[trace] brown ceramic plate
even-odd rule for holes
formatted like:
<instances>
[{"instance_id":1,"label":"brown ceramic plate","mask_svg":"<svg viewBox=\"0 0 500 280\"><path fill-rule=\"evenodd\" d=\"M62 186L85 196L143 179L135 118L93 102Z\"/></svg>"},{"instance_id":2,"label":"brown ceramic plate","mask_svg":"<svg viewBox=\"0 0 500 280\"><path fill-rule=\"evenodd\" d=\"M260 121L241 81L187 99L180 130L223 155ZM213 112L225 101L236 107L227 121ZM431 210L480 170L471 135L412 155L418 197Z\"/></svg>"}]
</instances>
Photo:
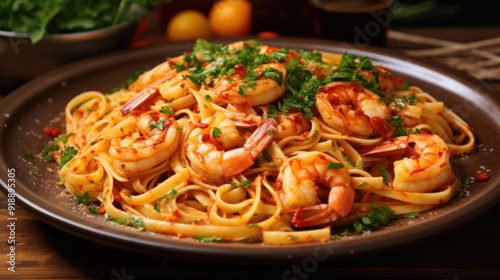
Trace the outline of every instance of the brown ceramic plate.
<instances>
[{"instance_id":1,"label":"brown ceramic plate","mask_svg":"<svg viewBox=\"0 0 500 280\"><path fill-rule=\"evenodd\" d=\"M375 253L421 240L435 234L439 234L471 219L497 203L500 197L500 171L496 156L500 147L500 115L499 98L479 81L459 72L430 62L408 57L386 49L356 48L330 41L284 38L262 41L266 43L294 48L315 49L336 52L346 51L371 58L375 64L381 64L391 69L396 75L404 77L411 84L417 85L429 92L453 109L472 127L477 139L478 148L458 161L459 177L470 185L470 196L462 198L456 197L449 203L437 209L424 213L416 219L400 219L384 229L368 234L354 236L319 244L306 244L283 247L254 244L243 244L199 243L135 230L115 225L85 211L70 198L60 194L64 190L57 185L56 165L44 163L41 159L29 159L22 156L28 153L39 153L50 139L41 132L43 127L60 114L67 102L82 91L91 90L105 90L122 82L132 73L137 70L150 68L163 61L168 56L176 56L192 48L192 43L175 44L128 51L72 64L41 76L1 100L0 121L3 125L0 129L0 176L3 192L8 193L8 177L14 178L16 201L49 224L78 236L107 245L146 254L168 256L182 260L203 260L209 262L250 260L261 263L276 263L300 260L310 257L323 260L327 258L334 259L353 257ZM477 170L489 169L490 180L482 183L471 180ZM38 177L32 174L33 169L39 171ZM231 43L228 41L217 41L221 43Z\"/></svg>"}]
</instances>

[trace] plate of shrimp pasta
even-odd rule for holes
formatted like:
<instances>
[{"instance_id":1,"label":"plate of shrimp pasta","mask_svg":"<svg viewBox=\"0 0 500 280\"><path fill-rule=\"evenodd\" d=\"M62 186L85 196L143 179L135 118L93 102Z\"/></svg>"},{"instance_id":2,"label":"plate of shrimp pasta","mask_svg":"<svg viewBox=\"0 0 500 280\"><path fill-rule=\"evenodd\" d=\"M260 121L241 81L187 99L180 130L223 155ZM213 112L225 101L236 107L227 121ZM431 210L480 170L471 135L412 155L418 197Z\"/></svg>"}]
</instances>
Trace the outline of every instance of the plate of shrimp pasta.
<instances>
[{"instance_id":1,"label":"plate of shrimp pasta","mask_svg":"<svg viewBox=\"0 0 500 280\"><path fill-rule=\"evenodd\" d=\"M214 260L251 258L263 261L285 261L314 255L321 249L330 258L360 255L408 244L445 231L474 217L499 202L499 165L495 163L500 135L500 113L498 96L478 80L436 63L409 57L394 51L369 47L358 48L330 41L287 38L250 40L203 40L132 50L78 62L53 71L29 83L1 100L1 177L3 190L46 222L71 233L104 244L148 254L172 254L181 259L212 255ZM10 183L11 174L15 174L15 185Z\"/></svg>"}]
</instances>

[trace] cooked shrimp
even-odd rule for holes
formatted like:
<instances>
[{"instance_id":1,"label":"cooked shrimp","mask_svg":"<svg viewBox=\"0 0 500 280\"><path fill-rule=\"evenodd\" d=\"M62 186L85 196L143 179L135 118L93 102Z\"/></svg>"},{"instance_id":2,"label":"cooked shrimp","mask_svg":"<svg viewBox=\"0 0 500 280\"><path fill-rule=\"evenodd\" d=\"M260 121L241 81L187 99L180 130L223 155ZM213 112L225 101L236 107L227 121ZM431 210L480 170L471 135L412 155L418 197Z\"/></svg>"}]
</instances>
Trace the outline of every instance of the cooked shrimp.
<instances>
[{"instance_id":1,"label":"cooked shrimp","mask_svg":"<svg viewBox=\"0 0 500 280\"><path fill-rule=\"evenodd\" d=\"M199 89L199 86L185 76L190 73L187 70L179 72L171 70L162 77L148 85L125 103L122 107L120 111L122 115L126 115L143 104L160 95L167 101L173 100L184 96L187 94L189 89Z\"/></svg>"},{"instance_id":2,"label":"cooked shrimp","mask_svg":"<svg viewBox=\"0 0 500 280\"><path fill-rule=\"evenodd\" d=\"M348 215L353 204L355 193L351 185L350 175L346 167L340 166L336 167L338 161L326 154L319 152L304 152L287 160L281 168L275 185L284 209L289 213L294 213L291 221L294 226L299 227L313 226L326 224L342 218Z\"/></svg>"},{"instance_id":3,"label":"cooked shrimp","mask_svg":"<svg viewBox=\"0 0 500 280\"><path fill-rule=\"evenodd\" d=\"M377 78L378 76L378 89L383 93L388 93L394 91L396 88L396 80L391 72L386 67L380 66L375 66L375 67L378 71ZM375 82L375 77L373 72L366 70L360 73L366 80L372 83Z\"/></svg>"},{"instance_id":4,"label":"cooked shrimp","mask_svg":"<svg viewBox=\"0 0 500 280\"><path fill-rule=\"evenodd\" d=\"M216 182L226 182L229 177L236 175L251 167L257 157L267 146L272 141L274 132L276 129L276 121L273 119L266 120L261 126L257 128L249 138L245 140L234 123L221 112L217 112L216 114L198 125L191 133L186 145L186 154L194 171L204 177L201 179Z\"/></svg>"},{"instance_id":5,"label":"cooked shrimp","mask_svg":"<svg viewBox=\"0 0 500 280\"><path fill-rule=\"evenodd\" d=\"M429 192L438 189L454 178L454 176L449 162L450 152L445 142L438 135L422 134L413 134L408 136L397 137L390 141L383 142L370 151L363 154L366 156L408 156L402 159L394 161L394 179L391 186L396 190L411 192Z\"/></svg>"},{"instance_id":6,"label":"cooked shrimp","mask_svg":"<svg viewBox=\"0 0 500 280\"><path fill-rule=\"evenodd\" d=\"M110 141L109 155L114 158L113 165L127 174L132 175L136 173L150 169L159 164L167 160L176 150L180 137L178 131L178 125L173 117L154 111L149 111L138 116L137 125L137 129L138 133L130 133L118 138L115 138Z\"/></svg>"},{"instance_id":7,"label":"cooked shrimp","mask_svg":"<svg viewBox=\"0 0 500 280\"><path fill-rule=\"evenodd\" d=\"M380 127L380 125L374 126L373 124L374 120L385 120L390 118L390 112L388 107L381 101L379 96L355 82L332 82L321 88L316 95L316 106L321 116L326 123L342 133L351 134L355 134L363 136L370 136L374 134L374 129L381 134L386 134L386 132L376 130Z\"/></svg>"},{"instance_id":8,"label":"cooked shrimp","mask_svg":"<svg viewBox=\"0 0 500 280\"><path fill-rule=\"evenodd\" d=\"M171 66L180 64L187 68L187 63L184 59L183 55L177 57L169 59L146 72L140 75L133 83L129 85L128 89L137 92L139 92L156 81L166 76L172 75L172 73L176 73L176 70Z\"/></svg>"},{"instance_id":9,"label":"cooked shrimp","mask_svg":"<svg viewBox=\"0 0 500 280\"><path fill-rule=\"evenodd\" d=\"M158 90L162 97L164 99L168 101L176 99L182 97L186 95L189 89L199 90L199 86L190 79L185 77L191 73L185 70L175 74L172 78L167 80L158 87Z\"/></svg>"},{"instance_id":10,"label":"cooked shrimp","mask_svg":"<svg viewBox=\"0 0 500 280\"><path fill-rule=\"evenodd\" d=\"M278 124L276 134L276 139L282 139L291 136L298 136L305 132L309 131L311 125L309 121L305 117L302 113L298 112L287 114L281 114L283 113L278 114Z\"/></svg>"},{"instance_id":11,"label":"cooked shrimp","mask_svg":"<svg viewBox=\"0 0 500 280\"><path fill-rule=\"evenodd\" d=\"M169 59L139 76L136 81L129 85L128 89L138 93L124 104L121 109L121 114L126 115L143 104L159 96L159 93L166 100L171 100L179 97L190 88L199 88L192 81L184 76L189 73L187 70L178 72L174 66L176 65L182 68L188 68L188 63L183 55Z\"/></svg>"},{"instance_id":12,"label":"cooked shrimp","mask_svg":"<svg viewBox=\"0 0 500 280\"><path fill-rule=\"evenodd\" d=\"M214 86L215 93L221 102L228 103L240 108L244 108L250 106L254 106L271 103L284 95L285 91L285 86L284 82L287 74L285 67L279 63L271 63L258 66L254 71L256 79L247 81L247 70L243 65L239 64L234 67L235 72L225 77L220 78ZM273 75L273 78L268 77Z\"/></svg>"}]
</instances>

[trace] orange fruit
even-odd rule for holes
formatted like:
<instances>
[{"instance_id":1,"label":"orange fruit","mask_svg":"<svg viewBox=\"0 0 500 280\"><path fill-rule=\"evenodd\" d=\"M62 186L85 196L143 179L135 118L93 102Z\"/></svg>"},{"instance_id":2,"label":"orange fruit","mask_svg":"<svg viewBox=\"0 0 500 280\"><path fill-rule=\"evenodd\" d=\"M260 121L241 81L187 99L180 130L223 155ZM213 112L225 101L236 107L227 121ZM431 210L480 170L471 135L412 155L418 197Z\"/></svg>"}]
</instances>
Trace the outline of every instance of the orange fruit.
<instances>
[{"instance_id":1,"label":"orange fruit","mask_svg":"<svg viewBox=\"0 0 500 280\"><path fill-rule=\"evenodd\" d=\"M252 4L248 0L222 0L215 3L210 10L208 18L211 31L217 36L222 37L227 37L246 36L250 34L251 30Z\"/></svg>"},{"instance_id":2,"label":"orange fruit","mask_svg":"<svg viewBox=\"0 0 500 280\"><path fill-rule=\"evenodd\" d=\"M207 18L204 14L199 11L195 10L183 10L173 16L167 25L166 32L167 38L172 41L180 41L193 40L199 38L207 38L211 36L211 33Z\"/></svg>"}]
</instances>

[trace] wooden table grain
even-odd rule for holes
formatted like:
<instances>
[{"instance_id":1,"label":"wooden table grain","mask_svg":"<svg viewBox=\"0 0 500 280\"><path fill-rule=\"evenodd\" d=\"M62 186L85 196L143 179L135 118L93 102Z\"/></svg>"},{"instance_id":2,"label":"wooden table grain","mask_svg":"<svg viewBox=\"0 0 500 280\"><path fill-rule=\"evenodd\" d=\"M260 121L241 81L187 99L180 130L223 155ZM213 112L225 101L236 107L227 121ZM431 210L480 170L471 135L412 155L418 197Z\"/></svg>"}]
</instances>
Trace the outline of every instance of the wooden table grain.
<instances>
[{"instance_id":1,"label":"wooden table grain","mask_svg":"<svg viewBox=\"0 0 500 280\"><path fill-rule=\"evenodd\" d=\"M313 266L300 262L291 265L255 266L250 263L243 263L239 265L191 263L178 261L173 257L153 257L104 246L70 234L50 226L39 220L21 205L16 204L16 223L15 272L9 271L9 235L7 211L7 196L0 194L0 279L7 279L150 279L161 276L166 279L190 279L223 278L254 279L261 276L267 279L444 279L452 280L473 279L500 279L500 264L498 260L500 228L500 203L473 220L449 231L401 248L365 257L348 260L319 262ZM403 29L404 32L461 42L500 36L500 28L477 28L473 30L464 28L433 28ZM416 48L419 46L395 41L388 41L388 48ZM500 95L499 81L491 80L486 82L492 84ZM161 43L161 37L153 36L155 43Z\"/></svg>"}]
</instances>

